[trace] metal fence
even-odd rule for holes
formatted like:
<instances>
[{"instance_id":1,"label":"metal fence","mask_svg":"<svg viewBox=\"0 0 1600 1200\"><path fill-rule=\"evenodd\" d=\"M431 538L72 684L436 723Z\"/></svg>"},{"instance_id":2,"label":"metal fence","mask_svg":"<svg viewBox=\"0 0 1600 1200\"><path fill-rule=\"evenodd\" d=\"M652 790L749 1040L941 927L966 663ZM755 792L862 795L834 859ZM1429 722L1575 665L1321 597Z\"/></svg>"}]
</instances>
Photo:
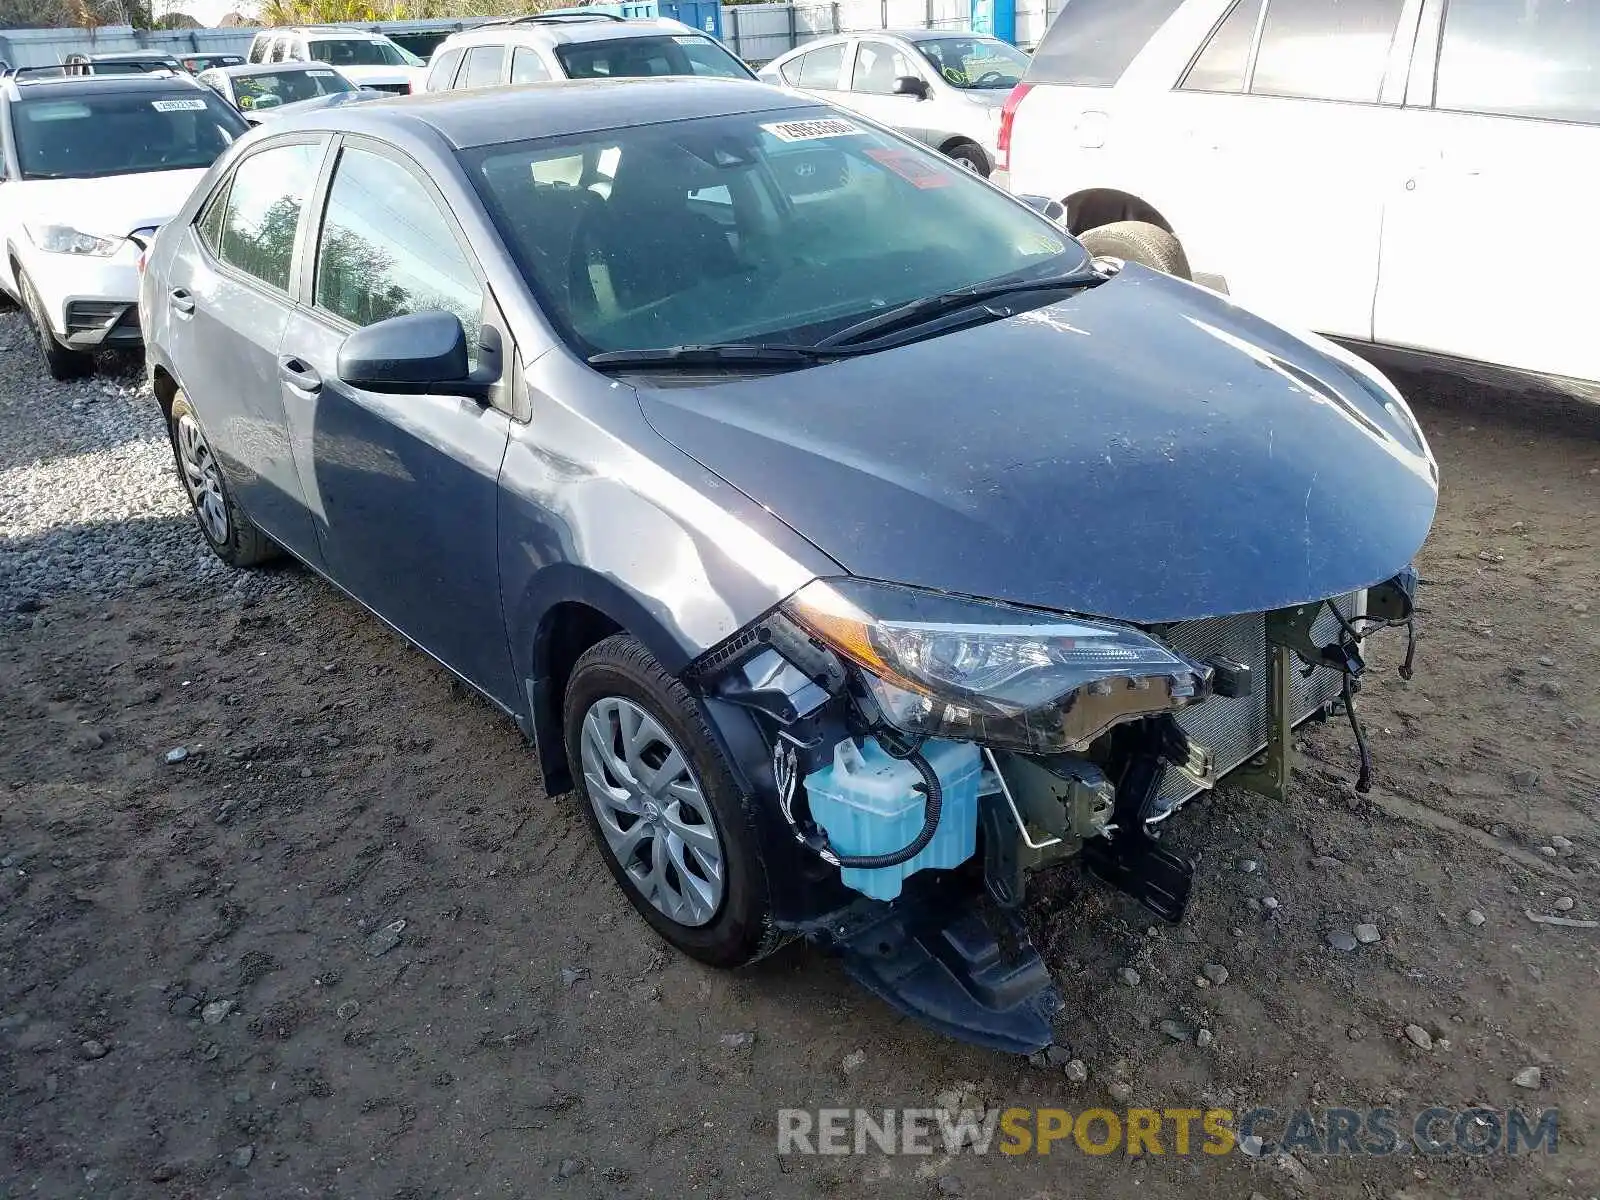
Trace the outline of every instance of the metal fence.
<instances>
[{"instance_id":1,"label":"metal fence","mask_svg":"<svg viewBox=\"0 0 1600 1200\"><path fill-rule=\"evenodd\" d=\"M730 5L723 12L724 37L732 49L748 62L761 65L808 41L837 33L862 32L888 28L968 28L971 20L971 0L834 0L828 3L762 4ZM59 64L71 53L106 53L144 49L162 50L172 53L246 53L257 29L244 27L140 32L126 26L107 26L92 31L74 28L0 30L0 58L13 66L45 66ZM1027 49L1037 45L1062 0L1017 0L1017 44ZM437 21L386 22L362 28L436 28L445 23Z\"/></svg>"}]
</instances>

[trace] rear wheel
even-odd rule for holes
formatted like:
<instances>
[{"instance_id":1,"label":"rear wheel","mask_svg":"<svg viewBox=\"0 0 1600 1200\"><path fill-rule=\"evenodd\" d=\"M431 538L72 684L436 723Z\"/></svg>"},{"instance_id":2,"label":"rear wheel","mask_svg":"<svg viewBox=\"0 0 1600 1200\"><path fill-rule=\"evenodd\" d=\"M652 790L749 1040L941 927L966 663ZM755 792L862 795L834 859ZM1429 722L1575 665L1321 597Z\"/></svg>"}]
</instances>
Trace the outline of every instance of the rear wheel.
<instances>
[{"instance_id":1,"label":"rear wheel","mask_svg":"<svg viewBox=\"0 0 1600 1200\"><path fill-rule=\"evenodd\" d=\"M619 633L596 644L575 665L564 700L564 728L567 752L585 800L584 814L610 871L634 907L659 934L689 956L718 967L737 967L775 950L784 940L772 926L768 884L756 834L743 810L739 791L693 696L631 636Z\"/></svg>"},{"instance_id":2,"label":"rear wheel","mask_svg":"<svg viewBox=\"0 0 1600 1200\"><path fill-rule=\"evenodd\" d=\"M947 157L963 168L982 177L988 177L990 170L986 156L980 148L970 143L960 143L947 150Z\"/></svg>"},{"instance_id":3,"label":"rear wheel","mask_svg":"<svg viewBox=\"0 0 1600 1200\"><path fill-rule=\"evenodd\" d=\"M83 378L93 373L94 361L91 354L61 345L53 333L42 302L28 277L18 271L19 289L35 340L48 374L58 382Z\"/></svg>"},{"instance_id":4,"label":"rear wheel","mask_svg":"<svg viewBox=\"0 0 1600 1200\"><path fill-rule=\"evenodd\" d=\"M1080 239L1089 251L1098 256L1110 256L1137 263L1184 280L1192 279L1190 266L1181 243L1173 234L1157 225L1136 221L1122 221L1090 229L1080 235Z\"/></svg>"},{"instance_id":5,"label":"rear wheel","mask_svg":"<svg viewBox=\"0 0 1600 1200\"><path fill-rule=\"evenodd\" d=\"M192 406L183 391L174 396L169 422L169 430L180 479L190 499L199 529L214 553L224 562L236 568L252 567L277 557L280 550L239 508L233 497L220 463L216 459Z\"/></svg>"}]
</instances>

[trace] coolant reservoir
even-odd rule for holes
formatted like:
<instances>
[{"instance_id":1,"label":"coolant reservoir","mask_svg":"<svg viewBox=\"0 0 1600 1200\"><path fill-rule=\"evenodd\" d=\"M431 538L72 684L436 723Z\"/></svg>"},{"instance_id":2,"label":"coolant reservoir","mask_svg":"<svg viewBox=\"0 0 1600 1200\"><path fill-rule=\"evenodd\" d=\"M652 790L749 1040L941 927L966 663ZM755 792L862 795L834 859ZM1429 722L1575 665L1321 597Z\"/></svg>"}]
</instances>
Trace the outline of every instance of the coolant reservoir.
<instances>
[{"instance_id":1,"label":"coolant reservoir","mask_svg":"<svg viewBox=\"0 0 1600 1200\"><path fill-rule=\"evenodd\" d=\"M835 747L833 763L808 775L805 780L812 817L827 833L832 849L842 857L893 853L909 845L921 830L925 815L925 797L918 788L922 776L909 762L889 756L875 738L867 737L859 744L847 738ZM971 857L975 850L978 793L981 762L978 746L968 742L928 741L920 749L941 782L942 806L938 827L930 843L910 861L890 868L842 868L843 883L871 897L887 901L899 896L904 879L921 868L952 869Z\"/></svg>"}]
</instances>

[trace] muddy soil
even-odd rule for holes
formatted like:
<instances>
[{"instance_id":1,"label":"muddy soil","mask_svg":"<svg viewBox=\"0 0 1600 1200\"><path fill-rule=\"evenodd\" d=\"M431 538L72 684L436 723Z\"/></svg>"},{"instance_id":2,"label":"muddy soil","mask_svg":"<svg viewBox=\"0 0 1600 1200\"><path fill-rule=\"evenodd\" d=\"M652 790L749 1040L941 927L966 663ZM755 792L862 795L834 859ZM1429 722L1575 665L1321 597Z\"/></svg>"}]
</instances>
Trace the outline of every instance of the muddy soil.
<instances>
[{"instance_id":1,"label":"muddy soil","mask_svg":"<svg viewBox=\"0 0 1600 1200\"><path fill-rule=\"evenodd\" d=\"M661 946L608 880L571 798L549 801L514 728L342 596L294 567L241 594L224 576L160 569L102 603L68 596L0 627L0 1195L111 1197L934 1196L1358 1197L1591 1196L1599 1193L1600 929L1535 923L1526 913L1600 919L1600 413L1444 378L1403 376L1443 466L1443 508L1422 560L1424 623L1415 681L1397 678L1398 638L1380 649L1363 701L1376 757L1376 788L1358 798L1349 728L1333 723L1303 733L1307 765L1287 806L1226 788L1174 818L1171 837L1201 859L1195 902L1183 926L1165 926L1070 867L1038 887L1032 917L1069 1005L1062 1032L1087 1081L952 1043L893 1015L803 944L737 975L705 970ZM1050 1156L780 1158L775 1151L779 1108L926 1106L953 1087L992 1105L1219 1107L1560 1107L1559 1152L1522 1157L1270 1155L1087 1156L1062 1143ZM1329 939L1374 924L1378 940L1339 951ZM1511 1081L1536 1065L1536 1089Z\"/></svg>"}]
</instances>

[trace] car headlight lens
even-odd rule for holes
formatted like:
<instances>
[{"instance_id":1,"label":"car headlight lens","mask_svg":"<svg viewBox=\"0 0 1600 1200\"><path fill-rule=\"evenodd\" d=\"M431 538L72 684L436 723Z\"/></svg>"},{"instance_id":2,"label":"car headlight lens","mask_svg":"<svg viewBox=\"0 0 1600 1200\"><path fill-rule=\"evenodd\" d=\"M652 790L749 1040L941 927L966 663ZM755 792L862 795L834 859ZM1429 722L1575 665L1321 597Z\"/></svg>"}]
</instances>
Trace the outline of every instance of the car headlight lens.
<instances>
[{"instance_id":1,"label":"car headlight lens","mask_svg":"<svg viewBox=\"0 0 1600 1200\"><path fill-rule=\"evenodd\" d=\"M784 603L784 612L808 632L859 667L861 678L889 724L910 735L977 741L993 747L1036 753L1078 751L1119 722L1179 708L1209 695L1211 669L1176 652L1136 628L1111 622L1050 614L1013 606L855 579L815 580Z\"/></svg>"},{"instance_id":2,"label":"car headlight lens","mask_svg":"<svg viewBox=\"0 0 1600 1200\"><path fill-rule=\"evenodd\" d=\"M125 239L108 239L85 233L68 226L47 224L25 226L29 238L39 249L49 252L100 257L108 257L116 253Z\"/></svg>"}]
</instances>

